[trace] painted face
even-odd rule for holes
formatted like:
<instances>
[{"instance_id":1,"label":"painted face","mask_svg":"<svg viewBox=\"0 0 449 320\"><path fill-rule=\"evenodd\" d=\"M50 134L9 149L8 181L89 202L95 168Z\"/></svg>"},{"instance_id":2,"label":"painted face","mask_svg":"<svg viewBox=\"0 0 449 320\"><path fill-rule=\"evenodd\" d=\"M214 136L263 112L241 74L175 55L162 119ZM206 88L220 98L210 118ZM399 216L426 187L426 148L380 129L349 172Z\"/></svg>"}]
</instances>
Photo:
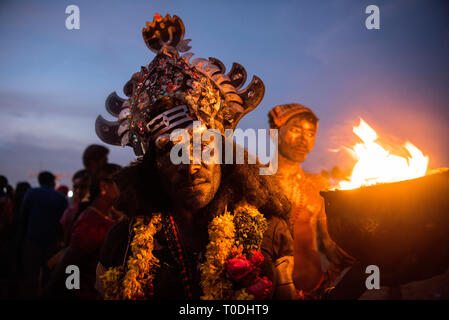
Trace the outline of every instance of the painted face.
<instances>
[{"instance_id":1,"label":"painted face","mask_svg":"<svg viewBox=\"0 0 449 320\"><path fill-rule=\"evenodd\" d=\"M301 116L297 116L292 118L284 125L279 129L279 151L281 155L290 160L298 162L303 162L306 158L308 154L313 148L316 136L317 126Z\"/></svg>"},{"instance_id":2,"label":"painted face","mask_svg":"<svg viewBox=\"0 0 449 320\"><path fill-rule=\"evenodd\" d=\"M190 143L190 164L173 164L170 158L170 148L158 149L156 153L156 164L162 185L163 189L169 196L176 206L186 208L192 210L197 210L206 206L213 198L217 191L221 181L221 169L220 165L213 162L206 163L203 159L200 164L193 164L192 140Z\"/></svg>"}]
</instances>

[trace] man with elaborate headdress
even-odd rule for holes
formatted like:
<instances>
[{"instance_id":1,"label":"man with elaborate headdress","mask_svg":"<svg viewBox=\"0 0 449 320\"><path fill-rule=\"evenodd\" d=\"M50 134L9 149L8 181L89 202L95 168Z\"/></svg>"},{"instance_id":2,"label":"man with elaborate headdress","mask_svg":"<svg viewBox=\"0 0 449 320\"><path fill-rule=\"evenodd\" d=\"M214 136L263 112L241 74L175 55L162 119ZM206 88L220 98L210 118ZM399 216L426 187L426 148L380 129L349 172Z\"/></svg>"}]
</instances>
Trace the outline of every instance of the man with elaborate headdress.
<instances>
[{"instance_id":1,"label":"man with elaborate headdress","mask_svg":"<svg viewBox=\"0 0 449 320\"><path fill-rule=\"evenodd\" d=\"M291 224L293 228L294 240L294 267L293 276L294 282L300 296L304 298L320 298L331 286L343 270L353 262L352 258L345 253L333 242L328 233L324 208L324 202L319 192L326 188L327 181L319 175L309 173L301 168L301 164L313 148L318 127L318 118L311 109L296 103L275 106L268 114L270 127L279 130L279 146L278 169L276 176L282 188L292 204ZM323 273L323 260L320 256L320 251L326 254L329 264Z\"/></svg>"},{"instance_id":2,"label":"man with elaborate headdress","mask_svg":"<svg viewBox=\"0 0 449 320\"><path fill-rule=\"evenodd\" d=\"M193 53L179 54L190 49L184 37L184 25L179 17L167 15L163 18L156 13L152 23L148 22L142 33L148 47L157 56L125 85L124 92L130 99L121 99L113 92L106 101L106 109L119 120L111 123L101 117L97 117L96 128L98 136L106 143L132 146L139 159L122 170L117 179L121 194L117 207L127 215L128 219L116 225L106 238L97 269L97 289L107 299L144 299L148 298L193 299L233 299L292 298L295 293L291 276L293 264L292 237L286 222L290 204L273 177L259 175L260 165L233 164L217 161L195 160L195 151L188 156L188 163L174 164L170 156L172 149L180 142L171 135L183 128L188 137L200 135L209 129L215 129L219 134L208 140L205 148L219 160L223 159L219 146L224 139L225 129L234 129L241 118L259 104L263 97L265 88L263 83L256 75L245 89L241 89L246 80L246 70L236 62L226 75L224 65L215 58L190 60ZM193 146L188 145L189 154Z\"/></svg>"}]
</instances>

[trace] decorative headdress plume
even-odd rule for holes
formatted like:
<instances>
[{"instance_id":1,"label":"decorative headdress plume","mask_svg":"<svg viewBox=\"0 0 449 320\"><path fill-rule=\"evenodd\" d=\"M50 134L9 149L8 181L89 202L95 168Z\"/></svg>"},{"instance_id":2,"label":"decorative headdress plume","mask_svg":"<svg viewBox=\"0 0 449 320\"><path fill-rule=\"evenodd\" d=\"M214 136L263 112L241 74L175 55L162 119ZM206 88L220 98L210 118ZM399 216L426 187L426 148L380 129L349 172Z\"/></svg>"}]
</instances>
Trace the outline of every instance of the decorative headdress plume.
<instances>
[{"instance_id":1,"label":"decorative headdress plume","mask_svg":"<svg viewBox=\"0 0 449 320\"><path fill-rule=\"evenodd\" d=\"M184 40L185 27L180 17L167 15L163 18L156 13L152 23L148 23L142 31L143 38L148 48L157 54L151 63L140 69L124 87L124 92L128 99L121 98L114 92L106 99L106 110L119 120L114 122L108 121L99 115L96 121L96 131L101 140L109 144L133 147L136 154L141 155L146 151L149 142L163 134L167 134L176 128L185 127L194 120L200 120L210 128L215 128L224 133L224 129L235 129L239 120L246 114L257 107L263 98L265 90L263 83L256 75L245 89L240 90L245 83L247 75L245 70L239 63L233 63L231 70L226 74L226 69L222 62L215 58L204 59L200 58L190 61L193 53L179 54L190 50L189 39ZM170 103L160 103L170 101Z\"/></svg>"}]
</instances>

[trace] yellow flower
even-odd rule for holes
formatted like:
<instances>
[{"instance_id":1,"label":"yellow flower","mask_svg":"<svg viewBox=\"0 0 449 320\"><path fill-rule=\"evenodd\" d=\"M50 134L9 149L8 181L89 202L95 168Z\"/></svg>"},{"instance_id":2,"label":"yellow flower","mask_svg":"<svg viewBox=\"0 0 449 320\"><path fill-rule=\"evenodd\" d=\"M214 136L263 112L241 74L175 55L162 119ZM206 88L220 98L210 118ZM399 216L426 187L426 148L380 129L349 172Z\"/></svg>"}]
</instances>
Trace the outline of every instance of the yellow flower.
<instances>
[{"instance_id":1,"label":"yellow flower","mask_svg":"<svg viewBox=\"0 0 449 320\"><path fill-rule=\"evenodd\" d=\"M260 250L261 243L263 235L267 228L267 221L254 206L244 205L236 208L233 215L225 209L224 213L216 217L210 222L208 230L209 236L209 242L206 248L205 261L201 266L201 285L204 294L200 299L211 300L223 300L228 299L247 300L254 299L253 295L247 293L245 289L234 289L233 284L227 277L225 267L226 260L237 253L241 254L244 247L248 253L252 249ZM106 299L130 299L144 297L147 286L153 281L155 270L158 266L159 260L153 255L154 241L154 236L161 221L161 213L153 214L149 224L145 224L144 217L138 217L133 226L135 235L130 245L131 254L127 262L127 270L126 274L119 268L110 268L102 277Z\"/></svg>"},{"instance_id":2,"label":"yellow flower","mask_svg":"<svg viewBox=\"0 0 449 320\"><path fill-rule=\"evenodd\" d=\"M103 284L106 293L105 296L106 299L131 299L145 296L145 288L152 279L152 275L155 269L158 265L159 261L153 254L154 241L153 237L157 230L157 226L161 220L161 214L157 213L152 216L150 223L146 226L143 217L138 217L133 226L135 234L130 246L131 250L131 255L128 260L127 265L127 271L125 275L117 268L111 268L102 276Z\"/></svg>"}]
</instances>

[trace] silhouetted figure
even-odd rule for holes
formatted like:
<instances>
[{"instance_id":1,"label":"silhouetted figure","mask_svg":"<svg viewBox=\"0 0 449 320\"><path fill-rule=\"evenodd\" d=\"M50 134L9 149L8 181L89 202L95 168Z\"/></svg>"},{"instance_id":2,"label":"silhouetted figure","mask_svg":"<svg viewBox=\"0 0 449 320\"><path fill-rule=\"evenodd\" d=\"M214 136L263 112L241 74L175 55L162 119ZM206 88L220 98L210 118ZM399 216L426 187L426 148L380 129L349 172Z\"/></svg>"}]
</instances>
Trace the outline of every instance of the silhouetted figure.
<instances>
[{"instance_id":1,"label":"silhouetted figure","mask_svg":"<svg viewBox=\"0 0 449 320\"><path fill-rule=\"evenodd\" d=\"M21 250L22 246L19 242L19 233L21 229L19 224L20 212L24 197L26 193L32 186L27 182L18 182L16 186L13 199L13 222L11 226L8 238L8 255L6 260L8 265L7 275L9 288L7 295L8 298L13 298L17 296L17 290L22 272L21 267Z\"/></svg>"},{"instance_id":2,"label":"silhouetted figure","mask_svg":"<svg viewBox=\"0 0 449 320\"><path fill-rule=\"evenodd\" d=\"M15 221L18 218L23 200L26 193L31 187L31 185L27 182L18 182L15 189L14 194L13 200L14 208L14 217Z\"/></svg>"},{"instance_id":3,"label":"silhouetted figure","mask_svg":"<svg viewBox=\"0 0 449 320\"><path fill-rule=\"evenodd\" d=\"M12 187L8 184L8 180L3 174L0 178L0 247L2 247L4 243L5 239L5 234L8 228L12 222L13 216L13 191Z\"/></svg>"},{"instance_id":4,"label":"silhouetted figure","mask_svg":"<svg viewBox=\"0 0 449 320\"><path fill-rule=\"evenodd\" d=\"M94 144L88 146L85 150L82 158L85 169L92 175L101 167L105 165L108 161L109 149L103 146Z\"/></svg>"},{"instance_id":5,"label":"silhouetted figure","mask_svg":"<svg viewBox=\"0 0 449 320\"><path fill-rule=\"evenodd\" d=\"M73 191L72 202L70 207L66 209L60 221L63 233L63 238L62 240L66 246L68 243L70 231L73 225L75 218L86 208L80 207L81 200L85 198L89 191L89 175L87 169L77 171L72 178Z\"/></svg>"},{"instance_id":6,"label":"silhouetted figure","mask_svg":"<svg viewBox=\"0 0 449 320\"><path fill-rule=\"evenodd\" d=\"M13 193L12 187L8 183L8 179L4 176L0 176L0 297L3 296L7 286L7 278L3 278L6 274L7 268L7 258L8 240L11 232L11 228L13 219L13 203L12 199Z\"/></svg>"},{"instance_id":7,"label":"silhouetted figure","mask_svg":"<svg viewBox=\"0 0 449 320\"><path fill-rule=\"evenodd\" d=\"M85 169L88 174L88 182L87 191L81 199L80 197L79 207L75 214L74 213L73 222L75 222L79 215L87 206L90 200L89 185L90 187L90 179L96 174L97 170L107 164L108 160L109 149L103 146L94 144L88 146L83 153L82 159Z\"/></svg>"},{"instance_id":8,"label":"silhouetted figure","mask_svg":"<svg viewBox=\"0 0 449 320\"><path fill-rule=\"evenodd\" d=\"M24 227L23 234L23 261L24 294L26 298L35 298L37 293L40 269L46 260L56 251L59 230L59 221L68 204L66 198L61 194L54 190L55 184L55 176L49 172L41 172L37 178L41 187L30 189L25 195L20 216L19 224Z\"/></svg>"},{"instance_id":9,"label":"silhouetted figure","mask_svg":"<svg viewBox=\"0 0 449 320\"><path fill-rule=\"evenodd\" d=\"M91 200L86 208L79 216L74 224L70 234L70 242L52 275L49 284L44 293L44 298L52 298L61 299L70 298L95 299L98 294L95 288L96 268L99 258L101 248L104 240L109 230L118 220L121 216L113 208L113 202L119 197L120 193L118 187L113 178L114 174L120 169L120 166L113 164L106 164L98 169L96 173L92 178L90 189ZM68 265L75 265L79 267L80 271L80 290L68 290L65 286L65 281L67 277L65 270Z\"/></svg>"},{"instance_id":10,"label":"silhouetted figure","mask_svg":"<svg viewBox=\"0 0 449 320\"><path fill-rule=\"evenodd\" d=\"M13 210L12 195L12 190L11 186L9 186L7 178L4 176L0 176L0 246L2 246L4 242L4 236L6 231L8 227L12 221Z\"/></svg>"},{"instance_id":11,"label":"silhouetted figure","mask_svg":"<svg viewBox=\"0 0 449 320\"><path fill-rule=\"evenodd\" d=\"M60 193L66 197L68 196L69 188L67 186L63 185L60 186L55 190Z\"/></svg>"}]
</instances>

